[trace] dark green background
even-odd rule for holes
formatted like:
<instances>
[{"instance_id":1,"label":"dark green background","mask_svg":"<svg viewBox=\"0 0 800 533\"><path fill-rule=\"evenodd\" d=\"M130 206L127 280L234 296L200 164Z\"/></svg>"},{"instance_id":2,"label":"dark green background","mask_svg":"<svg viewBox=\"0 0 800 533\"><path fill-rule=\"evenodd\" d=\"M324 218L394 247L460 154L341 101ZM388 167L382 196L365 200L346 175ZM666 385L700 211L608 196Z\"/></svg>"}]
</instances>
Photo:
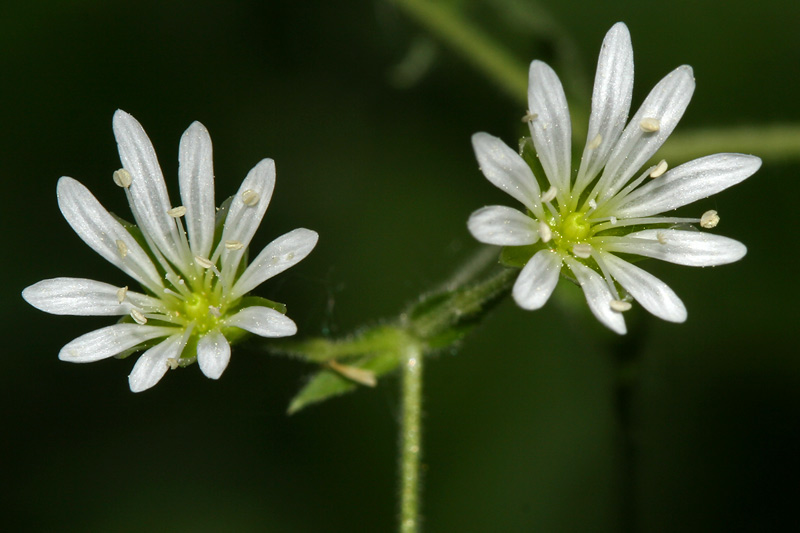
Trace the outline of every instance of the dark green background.
<instances>
[{"instance_id":1,"label":"dark green background","mask_svg":"<svg viewBox=\"0 0 800 533\"><path fill-rule=\"evenodd\" d=\"M446 49L440 49L432 69L417 84L400 89L389 75L422 30L383 1L86 2L5 2L0 9L0 162L3 241L1 394L2 528L8 531L168 531L381 532L395 529L397 379L287 418L284 409L313 367L240 346L220 381L206 380L196 368L169 373L155 389L134 396L126 381L133 359L72 366L56 359L60 346L110 319L49 316L30 307L18 296L22 288L44 278L77 275L125 285L127 279L83 244L64 221L56 206L55 183L64 174L85 183L109 209L128 216L126 201L110 177L119 164L110 122L119 107L139 118L156 146L172 195L177 195L177 148L180 135L193 119L205 123L214 141L218 199L231 195L249 169L264 156L277 160L276 195L253 245L257 248L299 225L320 231L320 245L305 262L259 288L257 294L286 302L303 335L340 334L394 313L442 279L478 247L464 227L470 212L485 204L514 204L480 176L468 140L475 131L489 131L512 143L520 133L523 107ZM621 340L595 323L586 310L573 316L552 303L534 314L505 301L459 352L430 359L426 377L424 507L426 532L616 532L627 522L642 531L786 531L799 525L800 361L797 348L797 244L798 164L766 162L760 172L742 185L696 205L692 213L717 208L723 220L717 232L742 240L750 250L742 262L710 270L649 263L647 268L667 281L685 301L690 315L686 325L664 324L637 308L629 314L632 334ZM554 17L573 34L589 78L605 31L619 19L628 23L635 46L635 107L662 75L684 62L694 66L698 89L678 132L700 127L799 121L800 4L791 0L703 2L561 1L551 7ZM621 506L619 421L614 407L615 350L637 359L638 380L631 390L633 498ZM549 59L549 51L492 2L464 2L465 10L524 60Z\"/></svg>"}]
</instances>

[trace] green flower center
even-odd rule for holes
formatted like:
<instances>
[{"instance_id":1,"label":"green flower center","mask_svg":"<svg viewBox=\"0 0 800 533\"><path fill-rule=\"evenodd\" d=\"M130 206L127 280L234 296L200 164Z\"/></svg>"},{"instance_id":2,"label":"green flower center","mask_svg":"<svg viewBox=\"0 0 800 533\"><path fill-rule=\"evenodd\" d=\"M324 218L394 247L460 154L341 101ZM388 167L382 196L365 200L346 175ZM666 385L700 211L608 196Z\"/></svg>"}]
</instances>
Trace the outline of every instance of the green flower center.
<instances>
[{"instance_id":1,"label":"green flower center","mask_svg":"<svg viewBox=\"0 0 800 533\"><path fill-rule=\"evenodd\" d=\"M586 221L583 213L571 213L565 217L558 232L563 240L570 244L574 244L582 241L591 235L591 224Z\"/></svg>"},{"instance_id":2,"label":"green flower center","mask_svg":"<svg viewBox=\"0 0 800 533\"><path fill-rule=\"evenodd\" d=\"M183 304L183 311L188 321L194 322L194 331L198 334L203 334L216 328L220 322L221 314L221 310L218 303L213 301L204 293L193 293Z\"/></svg>"}]
</instances>

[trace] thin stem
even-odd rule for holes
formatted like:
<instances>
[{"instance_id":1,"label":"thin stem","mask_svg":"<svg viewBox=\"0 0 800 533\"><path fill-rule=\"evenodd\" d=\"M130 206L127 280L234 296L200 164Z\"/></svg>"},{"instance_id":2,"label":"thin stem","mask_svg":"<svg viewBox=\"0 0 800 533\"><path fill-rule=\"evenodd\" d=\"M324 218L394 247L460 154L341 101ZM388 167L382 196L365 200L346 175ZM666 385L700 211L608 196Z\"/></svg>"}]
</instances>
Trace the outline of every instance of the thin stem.
<instances>
[{"instance_id":1,"label":"thin stem","mask_svg":"<svg viewBox=\"0 0 800 533\"><path fill-rule=\"evenodd\" d=\"M705 129L673 134L660 150L657 156L668 161L683 162L705 155L721 152L733 152L753 154L771 162L800 160L800 124L774 124L729 128Z\"/></svg>"},{"instance_id":2,"label":"thin stem","mask_svg":"<svg viewBox=\"0 0 800 533\"><path fill-rule=\"evenodd\" d=\"M408 343L404 349L402 367L402 395L403 409L401 433L400 467L401 491L400 525L399 529L401 533L417 533L420 528L419 505L420 479L421 432L423 353L420 347L414 343Z\"/></svg>"}]
</instances>

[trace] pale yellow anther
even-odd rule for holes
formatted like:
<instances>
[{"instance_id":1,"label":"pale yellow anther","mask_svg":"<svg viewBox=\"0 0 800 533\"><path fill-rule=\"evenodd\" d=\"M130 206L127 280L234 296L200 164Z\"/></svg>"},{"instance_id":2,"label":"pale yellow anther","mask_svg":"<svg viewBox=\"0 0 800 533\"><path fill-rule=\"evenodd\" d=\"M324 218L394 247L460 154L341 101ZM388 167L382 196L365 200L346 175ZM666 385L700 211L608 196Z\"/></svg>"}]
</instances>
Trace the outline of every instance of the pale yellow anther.
<instances>
[{"instance_id":1,"label":"pale yellow anther","mask_svg":"<svg viewBox=\"0 0 800 533\"><path fill-rule=\"evenodd\" d=\"M547 223L543 221L539 221L538 229L539 235L543 243L549 242L552 238L552 233L551 229Z\"/></svg>"},{"instance_id":2,"label":"pale yellow anther","mask_svg":"<svg viewBox=\"0 0 800 533\"><path fill-rule=\"evenodd\" d=\"M117 239L119 240L116 240L116 244L118 252L121 258L125 258L127 256L128 252L128 248L125 242L121 240Z\"/></svg>"},{"instance_id":3,"label":"pale yellow anther","mask_svg":"<svg viewBox=\"0 0 800 533\"><path fill-rule=\"evenodd\" d=\"M130 314L130 315L135 322L141 325L143 325L147 323L147 319L144 314L140 311L136 309L131 309Z\"/></svg>"},{"instance_id":4,"label":"pale yellow anther","mask_svg":"<svg viewBox=\"0 0 800 533\"><path fill-rule=\"evenodd\" d=\"M617 217L613 216L610 216L609 219L612 225L616 225L618 221Z\"/></svg>"},{"instance_id":5,"label":"pale yellow anther","mask_svg":"<svg viewBox=\"0 0 800 533\"><path fill-rule=\"evenodd\" d=\"M255 191L251 189L246 189L248 190L243 191L241 195L242 202L246 205L251 207L256 205L260 199L260 195Z\"/></svg>"},{"instance_id":6,"label":"pale yellow anther","mask_svg":"<svg viewBox=\"0 0 800 533\"><path fill-rule=\"evenodd\" d=\"M619 313L627 311L632 308L632 303L620 300L611 300L609 304L612 310Z\"/></svg>"},{"instance_id":7,"label":"pale yellow anther","mask_svg":"<svg viewBox=\"0 0 800 533\"><path fill-rule=\"evenodd\" d=\"M531 122L537 118L538 118L538 114L528 111L522 118L521 121L525 123L530 122Z\"/></svg>"},{"instance_id":8,"label":"pale yellow anther","mask_svg":"<svg viewBox=\"0 0 800 533\"><path fill-rule=\"evenodd\" d=\"M118 170L113 173L112 178L115 184L120 187L125 188L129 188L132 182L132 176L128 171L123 168Z\"/></svg>"},{"instance_id":9,"label":"pale yellow anther","mask_svg":"<svg viewBox=\"0 0 800 533\"><path fill-rule=\"evenodd\" d=\"M602 142L603 139L601 134L597 134L588 144L587 147L588 149L593 150L599 147Z\"/></svg>"},{"instance_id":10,"label":"pale yellow anther","mask_svg":"<svg viewBox=\"0 0 800 533\"><path fill-rule=\"evenodd\" d=\"M718 213L714 210L709 210L702 215L700 219L700 225L704 228L709 229L713 228L717 226L720 220Z\"/></svg>"},{"instance_id":11,"label":"pale yellow anther","mask_svg":"<svg viewBox=\"0 0 800 533\"><path fill-rule=\"evenodd\" d=\"M557 194L557 189L555 186L551 186L542 196L541 194L541 201L542 203L546 203L551 201L555 199Z\"/></svg>"},{"instance_id":12,"label":"pale yellow anther","mask_svg":"<svg viewBox=\"0 0 800 533\"><path fill-rule=\"evenodd\" d=\"M651 133L659 131L661 127L659 118L647 117L641 120L639 125L642 131L649 133Z\"/></svg>"},{"instance_id":13,"label":"pale yellow anther","mask_svg":"<svg viewBox=\"0 0 800 533\"><path fill-rule=\"evenodd\" d=\"M116 293L117 299L119 304L120 304L125 300L128 290L128 286L124 286L124 287L119 288Z\"/></svg>"},{"instance_id":14,"label":"pale yellow anther","mask_svg":"<svg viewBox=\"0 0 800 533\"><path fill-rule=\"evenodd\" d=\"M668 167L667 161L662 159L656 166L653 170L649 175L650 178L656 178L662 175L667 171Z\"/></svg>"},{"instance_id":15,"label":"pale yellow anther","mask_svg":"<svg viewBox=\"0 0 800 533\"><path fill-rule=\"evenodd\" d=\"M203 258L199 256L195 256L194 259L197 264L201 267L205 269L210 269L215 267L215 264L211 261L209 259Z\"/></svg>"},{"instance_id":16,"label":"pale yellow anther","mask_svg":"<svg viewBox=\"0 0 800 533\"><path fill-rule=\"evenodd\" d=\"M229 241L225 241L225 248L229 250L239 250L243 248L245 246L241 242L233 240L227 240Z\"/></svg>"},{"instance_id":17,"label":"pale yellow anther","mask_svg":"<svg viewBox=\"0 0 800 533\"><path fill-rule=\"evenodd\" d=\"M177 369L180 365L180 364L177 358L167 358L166 363L168 367L172 370L173 370Z\"/></svg>"},{"instance_id":18,"label":"pale yellow anther","mask_svg":"<svg viewBox=\"0 0 800 533\"><path fill-rule=\"evenodd\" d=\"M666 234L663 232L656 232L656 237L659 243L663 245L667 244Z\"/></svg>"},{"instance_id":19,"label":"pale yellow anther","mask_svg":"<svg viewBox=\"0 0 800 533\"><path fill-rule=\"evenodd\" d=\"M209 305L209 313L214 316L219 318L220 316L221 318L221 305L220 307L216 307L211 305Z\"/></svg>"},{"instance_id":20,"label":"pale yellow anther","mask_svg":"<svg viewBox=\"0 0 800 533\"><path fill-rule=\"evenodd\" d=\"M179 218L185 215L188 209L184 206L178 206L168 210L167 213L170 217L177 218Z\"/></svg>"},{"instance_id":21,"label":"pale yellow anther","mask_svg":"<svg viewBox=\"0 0 800 533\"><path fill-rule=\"evenodd\" d=\"M573 254L577 257L585 259L589 258L591 256L592 248L591 244L583 243L578 243L573 246Z\"/></svg>"}]
</instances>

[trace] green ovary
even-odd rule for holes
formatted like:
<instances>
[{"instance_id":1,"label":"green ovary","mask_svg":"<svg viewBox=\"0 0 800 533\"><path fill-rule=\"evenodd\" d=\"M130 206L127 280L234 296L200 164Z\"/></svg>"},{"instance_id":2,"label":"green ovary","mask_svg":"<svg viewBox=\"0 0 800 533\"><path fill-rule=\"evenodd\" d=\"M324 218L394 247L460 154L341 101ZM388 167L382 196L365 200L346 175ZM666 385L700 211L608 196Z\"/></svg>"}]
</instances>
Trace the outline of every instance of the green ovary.
<instances>
[{"instance_id":1,"label":"green ovary","mask_svg":"<svg viewBox=\"0 0 800 533\"><path fill-rule=\"evenodd\" d=\"M592 227L590 223L586 221L584 213L574 212L565 216L560 224L553 228L554 240L557 246L567 251L571 249L573 245L583 242L592 235Z\"/></svg>"},{"instance_id":2,"label":"green ovary","mask_svg":"<svg viewBox=\"0 0 800 533\"><path fill-rule=\"evenodd\" d=\"M185 315L188 321L193 322L195 327L194 332L199 334L203 334L217 327L221 318L212 312L212 307L219 308L219 305L215 305L205 294L195 294L188 299L183 304Z\"/></svg>"}]
</instances>

